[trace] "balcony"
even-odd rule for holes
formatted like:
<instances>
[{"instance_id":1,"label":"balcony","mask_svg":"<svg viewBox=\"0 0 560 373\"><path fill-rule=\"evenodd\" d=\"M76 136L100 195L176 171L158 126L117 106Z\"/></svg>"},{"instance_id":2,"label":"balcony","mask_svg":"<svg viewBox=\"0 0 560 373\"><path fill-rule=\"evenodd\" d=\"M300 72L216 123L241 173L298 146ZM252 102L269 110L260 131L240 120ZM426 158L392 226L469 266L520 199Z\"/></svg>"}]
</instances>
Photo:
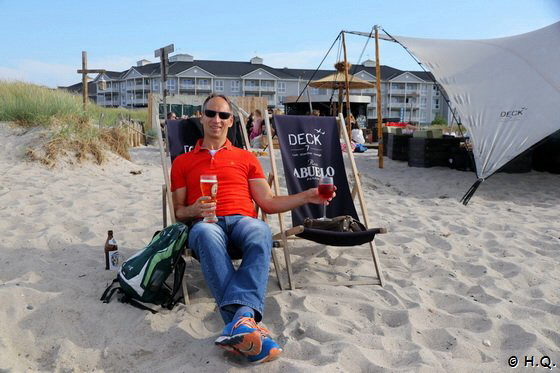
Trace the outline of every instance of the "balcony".
<instances>
[{"instance_id":1,"label":"balcony","mask_svg":"<svg viewBox=\"0 0 560 373\"><path fill-rule=\"evenodd\" d=\"M260 87L257 85L244 85L243 88L244 91L247 92L258 92L260 91Z\"/></svg>"},{"instance_id":2,"label":"balcony","mask_svg":"<svg viewBox=\"0 0 560 373\"><path fill-rule=\"evenodd\" d=\"M197 84L196 89L197 87L197 91L210 91L212 90L212 86L209 84Z\"/></svg>"},{"instance_id":3,"label":"balcony","mask_svg":"<svg viewBox=\"0 0 560 373\"><path fill-rule=\"evenodd\" d=\"M273 86L261 86L261 92L275 92L275 87Z\"/></svg>"}]
</instances>

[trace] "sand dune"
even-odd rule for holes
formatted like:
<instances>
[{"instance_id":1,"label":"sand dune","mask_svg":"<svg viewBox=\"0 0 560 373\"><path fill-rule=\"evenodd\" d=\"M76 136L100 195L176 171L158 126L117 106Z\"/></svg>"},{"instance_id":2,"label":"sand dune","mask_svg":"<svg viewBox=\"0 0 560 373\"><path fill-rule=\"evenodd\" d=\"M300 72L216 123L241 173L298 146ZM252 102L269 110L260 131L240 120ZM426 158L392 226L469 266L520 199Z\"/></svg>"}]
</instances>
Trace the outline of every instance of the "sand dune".
<instances>
[{"instance_id":1,"label":"sand dune","mask_svg":"<svg viewBox=\"0 0 560 373\"><path fill-rule=\"evenodd\" d=\"M103 305L98 298L116 273L104 270L103 245L107 229L113 229L121 252L127 257L145 245L161 224L161 186L163 179L158 150L152 146L132 149L132 162L113 157L106 166L64 164L52 170L22 159L26 147L39 133L12 130L4 123L0 124L0 230L3 236L0 245L0 280L0 371L13 372L220 372L224 371L317 372L468 372L509 371L508 358L516 355L524 366L524 356L534 356L536 364L543 355L560 367L560 218L560 175L535 172L524 174L495 174L483 184L466 207L457 202L475 179L472 173L440 168L410 168L405 163L386 160L384 170L377 169L377 157L371 150L356 157L367 199L367 209L371 225L387 227L389 232L376 238L386 285L345 287L315 286L293 291L281 291L271 270L264 322L285 348L282 358L263 367L252 367L212 346L223 326L195 261L187 267L193 305L152 314L115 301ZM316 244L303 244L294 253L294 269L300 279L358 278L373 273L367 247L320 250ZM312 260L305 260L301 254L316 254Z\"/></svg>"}]
</instances>

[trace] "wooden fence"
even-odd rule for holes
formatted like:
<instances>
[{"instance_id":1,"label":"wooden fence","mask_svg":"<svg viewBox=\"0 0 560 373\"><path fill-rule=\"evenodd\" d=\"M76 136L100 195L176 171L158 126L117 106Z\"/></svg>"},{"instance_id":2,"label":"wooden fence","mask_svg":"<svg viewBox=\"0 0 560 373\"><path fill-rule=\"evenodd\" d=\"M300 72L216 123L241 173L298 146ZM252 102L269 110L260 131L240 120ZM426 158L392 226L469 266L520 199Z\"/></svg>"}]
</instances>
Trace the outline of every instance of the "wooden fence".
<instances>
[{"instance_id":1,"label":"wooden fence","mask_svg":"<svg viewBox=\"0 0 560 373\"><path fill-rule=\"evenodd\" d=\"M266 97L262 97L240 96L231 96L230 99L249 114L253 112L258 108L261 112L267 109L268 101ZM262 113L263 116L266 113Z\"/></svg>"},{"instance_id":2,"label":"wooden fence","mask_svg":"<svg viewBox=\"0 0 560 373\"><path fill-rule=\"evenodd\" d=\"M123 128L125 132L128 145L128 147L137 147L141 145L146 145L146 137L144 129L144 125L143 122L135 121L126 121L122 120L120 124L121 128Z\"/></svg>"}]
</instances>

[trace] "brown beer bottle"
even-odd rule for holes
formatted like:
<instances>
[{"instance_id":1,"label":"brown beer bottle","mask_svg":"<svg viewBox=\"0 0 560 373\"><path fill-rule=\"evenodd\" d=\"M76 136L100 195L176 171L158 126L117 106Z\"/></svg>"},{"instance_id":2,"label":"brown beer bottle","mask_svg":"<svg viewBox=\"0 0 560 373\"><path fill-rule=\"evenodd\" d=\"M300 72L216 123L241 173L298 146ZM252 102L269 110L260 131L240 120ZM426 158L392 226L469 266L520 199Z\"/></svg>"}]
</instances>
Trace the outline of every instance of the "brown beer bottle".
<instances>
[{"instance_id":1,"label":"brown beer bottle","mask_svg":"<svg viewBox=\"0 0 560 373\"><path fill-rule=\"evenodd\" d=\"M108 230L108 235L105 244L104 248L105 256L105 270L109 270L110 266L109 265L109 252L117 250L118 248L116 241L113 237L113 232L112 230Z\"/></svg>"}]
</instances>

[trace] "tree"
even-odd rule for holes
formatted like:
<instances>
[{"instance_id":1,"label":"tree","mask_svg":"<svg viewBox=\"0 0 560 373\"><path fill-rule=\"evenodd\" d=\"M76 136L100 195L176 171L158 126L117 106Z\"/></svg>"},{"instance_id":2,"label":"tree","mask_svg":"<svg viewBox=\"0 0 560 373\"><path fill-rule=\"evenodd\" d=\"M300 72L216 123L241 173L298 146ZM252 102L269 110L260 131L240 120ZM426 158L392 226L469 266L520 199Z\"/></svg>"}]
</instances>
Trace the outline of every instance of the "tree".
<instances>
[{"instance_id":1,"label":"tree","mask_svg":"<svg viewBox=\"0 0 560 373\"><path fill-rule=\"evenodd\" d=\"M447 121L442 117L440 116L436 116L432 122L431 121L431 125L447 125Z\"/></svg>"}]
</instances>

